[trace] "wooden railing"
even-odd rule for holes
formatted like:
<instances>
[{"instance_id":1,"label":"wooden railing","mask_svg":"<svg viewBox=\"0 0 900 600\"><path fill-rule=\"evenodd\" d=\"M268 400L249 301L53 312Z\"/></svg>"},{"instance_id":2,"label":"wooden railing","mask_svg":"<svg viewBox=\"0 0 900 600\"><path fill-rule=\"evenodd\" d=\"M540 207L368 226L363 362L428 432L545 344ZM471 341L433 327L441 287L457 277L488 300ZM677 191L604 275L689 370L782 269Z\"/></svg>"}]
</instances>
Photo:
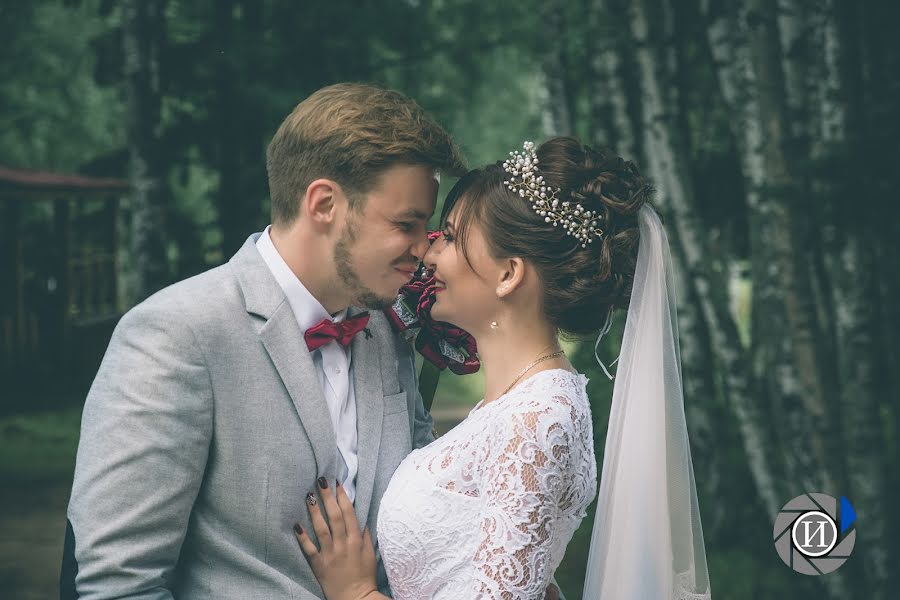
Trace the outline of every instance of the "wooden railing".
<instances>
[{"instance_id":1,"label":"wooden railing","mask_svg":"<svg viewBox=\"0 0 900 600\"><path fill-rule=\"evenodd\" d=\"M118 314L116 278L116 256L112 253L103 253L91 252L70 260L68 265L69 295L67 304L68 314L74 325L112 317Z\"/></svg>"},{"instance_id":2,"label":"wooden railing","mask_svg":"<svg viewBox=\"0 0 900 600\"><path fill-rule=\"evenodd\" d=\"M19 375L51 365L51 369L63 368L79 357L74 355L83 347L85 335L94 335L90 331L111 328L119 316L116 279L116 256L110 252L86 251L66 262L66 271L52 276L40 275L38 279L26 279L21 287L19 307L14 313L0 311L0 374L3 378Z\"/></svg>"}]
</instances>

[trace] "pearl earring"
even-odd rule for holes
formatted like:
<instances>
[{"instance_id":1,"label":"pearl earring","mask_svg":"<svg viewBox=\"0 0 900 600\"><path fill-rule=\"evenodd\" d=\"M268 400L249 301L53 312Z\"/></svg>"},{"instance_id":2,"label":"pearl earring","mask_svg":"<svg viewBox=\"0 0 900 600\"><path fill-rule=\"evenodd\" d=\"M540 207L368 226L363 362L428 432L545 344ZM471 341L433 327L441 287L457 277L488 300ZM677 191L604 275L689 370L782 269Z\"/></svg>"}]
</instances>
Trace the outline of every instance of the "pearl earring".
<instances>
[{"instance_id":1,"label":"pearl earring","mask_svg":"<svg viewBox=\"0 0 900 600\"><path fill-rule=\"evenodd\" d=\"M498 329L499 326L497 322L496 321L492 321L490 325L491 329L494 330Z\"/></svg>"}]
</instances>

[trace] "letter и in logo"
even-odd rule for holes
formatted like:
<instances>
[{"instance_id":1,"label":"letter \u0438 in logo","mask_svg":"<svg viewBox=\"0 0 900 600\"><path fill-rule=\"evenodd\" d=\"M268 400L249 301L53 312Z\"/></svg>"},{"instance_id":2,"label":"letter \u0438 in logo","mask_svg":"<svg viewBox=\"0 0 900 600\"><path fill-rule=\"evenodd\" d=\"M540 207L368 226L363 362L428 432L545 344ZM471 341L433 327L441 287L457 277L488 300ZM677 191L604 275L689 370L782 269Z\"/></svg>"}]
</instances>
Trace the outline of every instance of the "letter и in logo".
<instances>
[{"instance_id":1,"label":"letter \u0438 in logo","mask_svg":"<svg viewBox=\"0 0 900 600\"><path fill-rule=\"evenodd\" d=\"M776 550L784 563L797 572L808 575L821 575L836 570L848 559L855 545L856 535L855 527L856 515L852 505L845 497L841 497L840 504L834 497L821 493L808 493L795 498L786 504L776 518L773 535Z\"/></svg>"}]
</instances>

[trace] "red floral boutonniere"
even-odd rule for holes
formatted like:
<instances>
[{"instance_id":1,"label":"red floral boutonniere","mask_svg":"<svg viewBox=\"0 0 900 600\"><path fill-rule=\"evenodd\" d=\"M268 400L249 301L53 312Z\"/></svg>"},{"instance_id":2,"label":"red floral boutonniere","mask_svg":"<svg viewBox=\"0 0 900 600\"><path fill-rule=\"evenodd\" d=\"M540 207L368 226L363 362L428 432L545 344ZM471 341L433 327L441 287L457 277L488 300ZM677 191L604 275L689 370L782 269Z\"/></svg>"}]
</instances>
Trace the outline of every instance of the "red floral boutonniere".
<instances>
[{"instance_id":1,"label":"red floral boutonniere","mask_svg":"<svg viewBox=\"0 0 900 600\"><path fill-rule=\"evenodd\" d=\"M456 374L469 374L477 372L481 367L474 338L464 330L449 323L434 320L431 316L431 309L435 301L435 279L431 271L421 266L409 283L402 287L394 303L383 311L394 328L408 339L413 340L416 350L425 358L419 378L419 387L426 409L430 411L441 370L448 368ZM433 242L442 233L429 232L429 241Z\"/></svg>"}]
</instances>

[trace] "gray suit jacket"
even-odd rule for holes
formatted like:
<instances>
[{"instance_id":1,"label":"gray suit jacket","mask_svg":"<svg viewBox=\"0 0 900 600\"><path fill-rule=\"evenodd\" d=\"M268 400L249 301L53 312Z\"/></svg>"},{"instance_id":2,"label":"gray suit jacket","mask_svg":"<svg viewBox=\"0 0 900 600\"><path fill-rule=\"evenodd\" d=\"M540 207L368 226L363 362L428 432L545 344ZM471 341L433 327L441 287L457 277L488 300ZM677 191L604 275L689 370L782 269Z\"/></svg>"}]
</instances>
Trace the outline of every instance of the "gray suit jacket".
<instances>
[{"instance_id":1,"label":"gray suit jacket","mask_svg":"<svg viewBox=\"0 0 900 600\"><path fill-rule=\"evenodd\" d=\"M318 475L335 481L338 457L335 435L312 361L287 299L254 246L258 234L250 237L229 263L165 289L128 312L119 322L85 404L72 493L68 511L69 531L60 592L82 598L166 599L171 598L319 598L321 591L293 537L292 526L297 521L311 532L304 496L315 488ZM359 466L355 507L359 522L368 524L374 536L380 499L397 465L412 449L430 443L432 424L417 391L414 359L410 346L396 336L381 313L372 312L368 328L372 335L357 335L352 343L352 366L357 406ZM379 587L387 593L387 583L379 559Z\"/></svg>"}]
</instances>

